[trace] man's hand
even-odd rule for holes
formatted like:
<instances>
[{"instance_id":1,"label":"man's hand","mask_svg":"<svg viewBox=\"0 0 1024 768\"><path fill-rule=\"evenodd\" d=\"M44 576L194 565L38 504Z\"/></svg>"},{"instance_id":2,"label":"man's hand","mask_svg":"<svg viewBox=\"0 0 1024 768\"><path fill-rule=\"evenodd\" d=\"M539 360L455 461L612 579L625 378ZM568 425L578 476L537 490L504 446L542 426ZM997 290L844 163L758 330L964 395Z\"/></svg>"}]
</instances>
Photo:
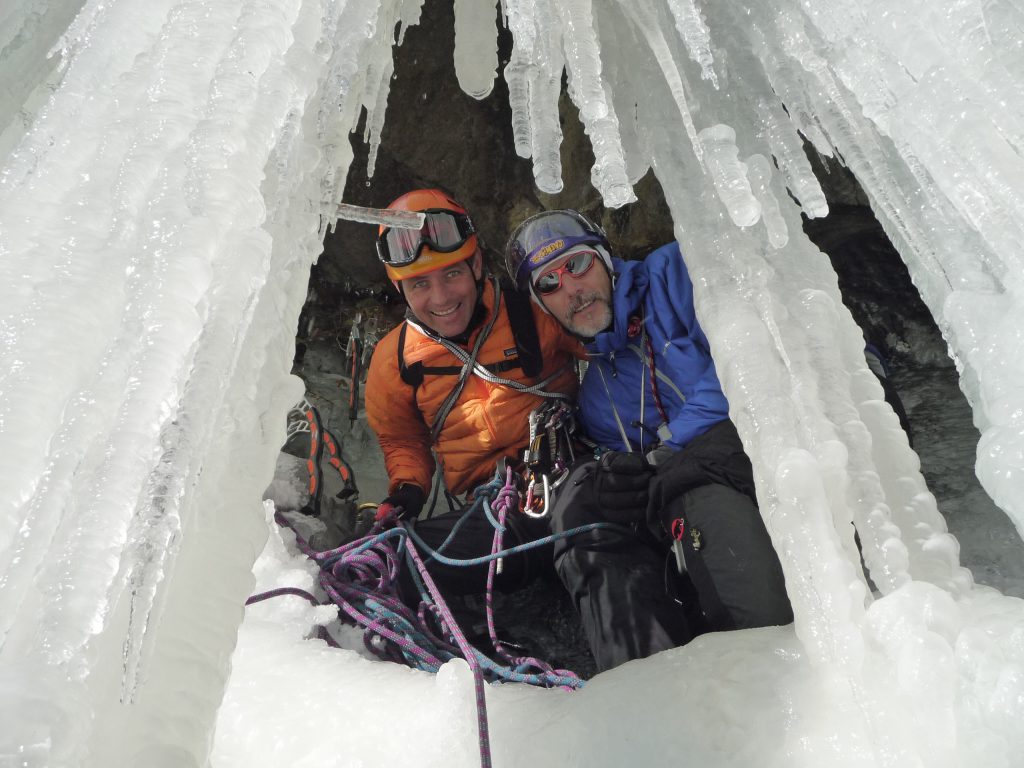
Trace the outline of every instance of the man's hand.
<instances>
[{"instance_id":1,"label":"man's hand","mask_svg":"<svg viewBox=\"0 0 1024 768\"><path fill-rule=\"evenodd\" d=\"M638 514L642 516L647 508L650 482L654 475L654 470L640 453L627 453L611 451L603 454L599 459L593 479L598 504L613 517L633 517Z\"/></svg>"},{"instance_id":2,"label":"man's hand","mask_svg":"<svg viewBox=\"0 0 1024 768\"><path fill-rule=\"evenodd\" d=\"M410 484L403 484L392 494L386 498L378 505L374 519L378 522L391 518L395 518L404 520L417 518L425 502L425 492L418 486Z\"/></svg>"}]
</instances>

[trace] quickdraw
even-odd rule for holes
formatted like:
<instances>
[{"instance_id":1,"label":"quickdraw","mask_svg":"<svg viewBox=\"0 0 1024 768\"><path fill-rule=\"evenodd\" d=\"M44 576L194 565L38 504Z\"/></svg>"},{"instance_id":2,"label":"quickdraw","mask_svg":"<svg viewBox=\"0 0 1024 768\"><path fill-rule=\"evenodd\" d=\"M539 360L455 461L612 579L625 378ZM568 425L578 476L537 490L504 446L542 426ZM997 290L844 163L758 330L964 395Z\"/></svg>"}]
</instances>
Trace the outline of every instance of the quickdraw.
<instances>
[{"instance_id":1,"label":"quickdraw","mask_svg":"<svg viewBox=\"0 0 1024 768\"><path fill-rule=\"evenodd\" d=\"M566 480L575 457L573 446L573 437L575 430L575 419L571 408L564 400L549 400L531 412L529 419L529 444L524 454L523 460L526 467L526 494L522 511L530 517L542 517L550 510L551 493Z\"/></svg>"},{"instance_id":2,"label":"quickdraw","mask_svg":"<svg viewBox=\"0 0 1024 768\"><path fill-rule=\"evenodd\" d=\"M374 324L372 317L368 327L362 312L357 312L352 323L348 340L344 348L346 370L350 381L347 403L350 422L354 423L358 416L358 410L360 398L360 388L365 375L367 366L379 337L373 332ZM338 341L340 347L340 337Z\"/></svg>"}]
</instances>

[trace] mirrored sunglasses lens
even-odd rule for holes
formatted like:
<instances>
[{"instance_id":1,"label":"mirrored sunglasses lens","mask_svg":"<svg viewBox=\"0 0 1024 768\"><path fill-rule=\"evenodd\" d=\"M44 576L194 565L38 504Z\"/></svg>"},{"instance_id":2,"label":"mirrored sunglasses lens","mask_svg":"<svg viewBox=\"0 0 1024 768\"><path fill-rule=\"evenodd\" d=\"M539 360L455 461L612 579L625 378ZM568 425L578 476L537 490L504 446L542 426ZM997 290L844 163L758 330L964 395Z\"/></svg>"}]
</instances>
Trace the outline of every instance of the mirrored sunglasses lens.
<instances>
[{"instance_id":1,"label":"mirrored sunglasses lens","mask_svg":"<svg viewBox=\"0 0 1024 768\"><path fill-rule=\"evenodd\" d=\"M586 272L593 264L595 254L591 251L585 251L575 255L564 264L565 269L571 274L578 276Z\"/></svg>"},{"instance_id":2,"label":"mirrored sunglasses lens","mask_svg":"<svg viewBox=\"0 0 1024 768\"><path fill-rule=\"evenodd\" d=\"M553 271L545 274L538 278L534 285L538 293L545 294L553 292L559 288L561 283L559 271Z\"/></svg>"}]
</instances>

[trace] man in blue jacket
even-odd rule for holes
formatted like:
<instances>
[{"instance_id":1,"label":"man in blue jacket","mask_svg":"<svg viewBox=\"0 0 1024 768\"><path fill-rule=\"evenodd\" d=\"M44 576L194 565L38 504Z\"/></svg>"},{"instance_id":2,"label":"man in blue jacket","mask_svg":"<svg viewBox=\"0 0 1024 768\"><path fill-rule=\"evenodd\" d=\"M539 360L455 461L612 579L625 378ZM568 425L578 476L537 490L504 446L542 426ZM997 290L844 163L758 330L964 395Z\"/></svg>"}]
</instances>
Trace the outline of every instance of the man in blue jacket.
<instances>
[{"instance_id":1,"label":"man in blue jacket","mask_svg":"<svg viewBox=\"0 0 1024 768\"><path fill-rule=\"evenodd\" d=\"M558 491L550 510L553 529L558 533L596 521L614 524L556 542L556 568L575 602L600 671L687 642L700 632L790 623L792 613L778 559L757 508L750 462L733 426L705 336L695 317L691 283L676 242L659 248L641 262L612 258L604 231L574 210L544 212L524 221L512 235L505 253L510 276L570 333L585 342L589 362L578 398L578 418L588 438L598 446L596 454L576 463Z\"/></svg>"}]
</instances>

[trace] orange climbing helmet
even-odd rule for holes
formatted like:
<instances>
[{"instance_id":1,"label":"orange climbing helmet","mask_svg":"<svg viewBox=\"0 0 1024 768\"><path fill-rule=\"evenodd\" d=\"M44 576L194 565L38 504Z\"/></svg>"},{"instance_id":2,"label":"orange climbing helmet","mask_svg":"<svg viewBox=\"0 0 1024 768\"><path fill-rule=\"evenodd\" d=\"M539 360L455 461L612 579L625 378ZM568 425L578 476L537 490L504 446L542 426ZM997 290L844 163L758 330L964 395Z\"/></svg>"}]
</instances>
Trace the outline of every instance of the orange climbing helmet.
<instances>
[{"instance_id":1,"label":"orange climbing helmet","mask_svg":"<svg viewBox=\"0 0 1024 768\"><path fill-rule=\"evenodd\" d=\"M376 245L379 258L384 264L388 277L396 282L423 274L468 259L476 252L478 241L475 229L465 209L440 189L419 189L404 194L389 205L387 209L420 212L425 214L423 226L419 230L380 226Z\"/></svg>"}]
</instances>

